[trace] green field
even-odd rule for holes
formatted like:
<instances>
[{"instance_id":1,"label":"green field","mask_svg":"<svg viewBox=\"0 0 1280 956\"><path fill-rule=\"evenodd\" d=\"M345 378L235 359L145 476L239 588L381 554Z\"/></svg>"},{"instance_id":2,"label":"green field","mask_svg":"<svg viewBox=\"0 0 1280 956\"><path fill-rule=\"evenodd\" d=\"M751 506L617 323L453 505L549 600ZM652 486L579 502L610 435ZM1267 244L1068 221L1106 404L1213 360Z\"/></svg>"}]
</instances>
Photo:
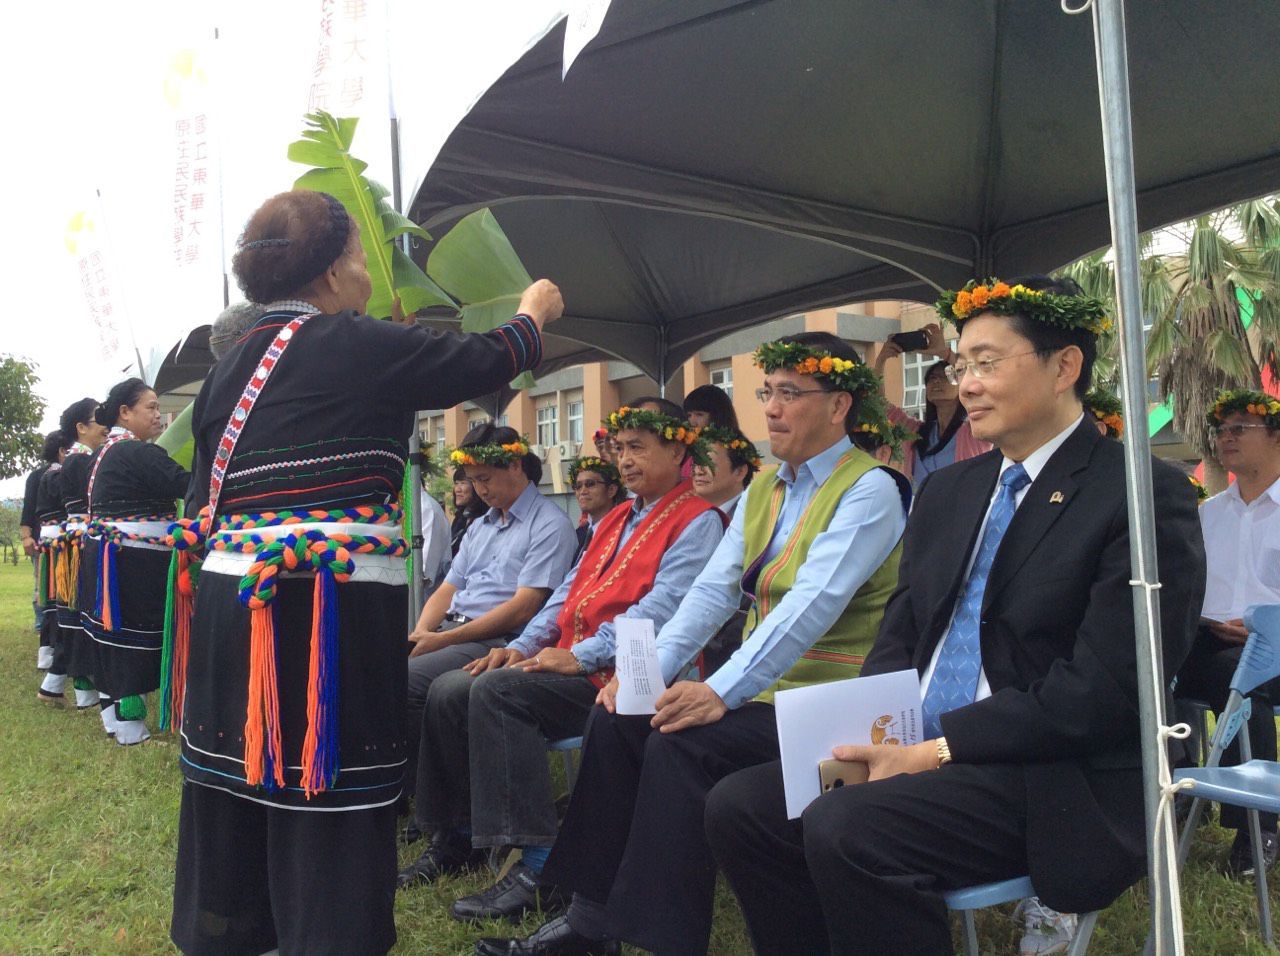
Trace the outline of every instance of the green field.
<instances>
[{"instance_id":1,"label":"green field","mask_svg":"<svg viewBox=\"0 0 1280 956\"><path fill-rule=\"evenodd\" d=\"M34 666L36 640L30 624L30 566L0 565L0 710L5 716L0 743L0 954L143 954L175 951L167 939L179 788L176 747L165 737L126 750L105 737L97 715L47 709L34 700L39 678ZM1252 885L1228 881L1217 872L1229 840L1217 827L1203 828L1182 887L1189 954L1265 953L1257 937ZM471 940L482 934L506 935L512 928L496 924L478 929L451 921L445 912L451 899L481 887L488 879L451 880L400 894L397 901L398 953L454 954L471 952ZM1145 897L1139 888L1126 895L1101 917L1091 953L1128 955L1140 952L1144 935ZM725 956L749 951L732 896L721 889L711 952ZM983 952L1016 954L1018 933L1006 909L979 914ZM1273 910L1280 910L1280 895L1273 893ZM530 930L539 922L532 918L523 929Z\"/></svg>"}]
</instances>

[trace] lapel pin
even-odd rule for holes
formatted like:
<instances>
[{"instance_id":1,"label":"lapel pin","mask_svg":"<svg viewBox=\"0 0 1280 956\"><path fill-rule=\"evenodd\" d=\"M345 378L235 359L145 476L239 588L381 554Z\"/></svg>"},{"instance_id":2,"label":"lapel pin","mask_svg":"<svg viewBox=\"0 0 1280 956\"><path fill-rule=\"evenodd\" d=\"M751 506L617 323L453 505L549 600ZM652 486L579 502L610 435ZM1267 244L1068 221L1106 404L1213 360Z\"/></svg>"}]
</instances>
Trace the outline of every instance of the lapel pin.
<instances>
[{"instance_id":1,"label":"lapel pin","mask_svg":"<svg viewBox=\"0 0 1280 956\"><path fill-rule=\"evenodd\" d=\"M1049 498L1051 504L1060 504L1065 501L1064 494L1060 491L1054 491Z\"/></svg>"}]
</instances>

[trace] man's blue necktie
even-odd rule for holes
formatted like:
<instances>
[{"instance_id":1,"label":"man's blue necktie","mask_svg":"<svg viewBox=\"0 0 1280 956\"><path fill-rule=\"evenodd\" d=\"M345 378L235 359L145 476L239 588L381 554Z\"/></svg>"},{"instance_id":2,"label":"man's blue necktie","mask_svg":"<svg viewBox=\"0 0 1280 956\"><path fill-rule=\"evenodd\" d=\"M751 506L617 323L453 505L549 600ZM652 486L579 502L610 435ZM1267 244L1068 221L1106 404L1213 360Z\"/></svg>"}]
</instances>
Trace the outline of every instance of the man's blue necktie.
<instances>
[{"instance_id":1,"label":"man's blue necktie","mask_svg":"<svg viewBox=\"0 0 1280 956\"><path fill-rule=\"evenodd\" d=\"M1031 481L1022 465L1016 462L1001 475L999 492L991 508L978 549L950 628L943 639L943 645L923 701L924 737L930 739L941 736L940 715L974 701L982 664L979 627L984 593L994 558L1016 509L1016 494Z\"/></svg>"}]
</instances>

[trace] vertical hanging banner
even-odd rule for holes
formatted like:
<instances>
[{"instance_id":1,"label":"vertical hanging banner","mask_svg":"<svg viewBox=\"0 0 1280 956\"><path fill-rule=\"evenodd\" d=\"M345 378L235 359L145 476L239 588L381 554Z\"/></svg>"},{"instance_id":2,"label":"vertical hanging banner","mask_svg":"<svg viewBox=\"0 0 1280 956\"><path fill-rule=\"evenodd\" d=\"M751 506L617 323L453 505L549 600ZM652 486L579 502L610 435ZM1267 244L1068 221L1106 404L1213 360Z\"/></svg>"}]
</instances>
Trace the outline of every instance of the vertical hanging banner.
<instances>
[{"instance_id":1,"label":"vertical hanging banner","mask_svg":"<svg viewBox=\"0 0 1280 956\"><path fill-rule=\"evenodd\" d=\"M174 173L172 203L172 228L171 251L173 262L178 268L191 268L201 265L207 243L218 246L217 195L213 174L212 140L208 98L208 78L195 49L185 49L176 54L170 64L164 87L165 97L173 113Z\"/></svg>"},{"instance_id":2,"label":"vertical hanging banner","mask_svg":"<svg viewBox=\"0 0 1280 956\"><path fill-rule=\"evenodd\" d=\"M127 320L120 307L108 256L105 232L99 215L87 210L79 210L69 219L64 238L66 248L75 261L82 292L96 335L102 363L109 368L123 372L136 365L131 341L126 332Z\"/></svg>"},{"instance_id":3,"label":"vertical hanging banner","mask_svg":"<svg viewBox=\"0 0 1280 956\"><path fill-rule=\"evenodd\" d=\"M323 110L338 118L361 118L358 152L369 164L371 178L389 186L391 181L390 108L387 50L388 19L385 0L321 0L316 58L307 91L306 112Z\"/></svg>"}]
</instances>

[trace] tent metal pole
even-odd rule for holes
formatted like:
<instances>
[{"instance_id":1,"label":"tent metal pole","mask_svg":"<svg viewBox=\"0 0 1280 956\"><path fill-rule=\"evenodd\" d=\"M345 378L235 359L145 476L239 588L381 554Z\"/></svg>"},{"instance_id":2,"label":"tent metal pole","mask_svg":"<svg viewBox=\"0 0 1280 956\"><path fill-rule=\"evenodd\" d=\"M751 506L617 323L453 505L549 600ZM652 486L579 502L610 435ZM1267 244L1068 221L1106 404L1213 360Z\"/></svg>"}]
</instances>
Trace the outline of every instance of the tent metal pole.
<instances>
[{"instance_id":1,"label":"tent metal pole","mask_svg":"<svg viewBox=\"0 0 1280 956\"><path fill-rule=\"evenodd\" d=\"M409 437L410 501L402 503L403 511L410 520L410 551L408 563L408 632L414 631L423 601L422 569L424 540L422 528L421 491L422 485L421 452L421 438L419 428L419 414L415 411L413 424ZM394 209L403 213L400 167L400 143L398 119L393 106L390 121L392 188ZM408 239L407 235L402 239L405 253L409 254Z\"/></svg>"},{"instance_id":2,"label":"tent metal pole","mask_svg":"<svg viewBox=\"0 0 1280 956\"><path fill-rule=\"evenodd\" d=\"M1129 524L1147 834L1148 872L1156 956L1183 953L1182 923L1174 846L1174 824L1171 804L1160 813L1163 788L1169 779L1168 757L1162 736L1166 685L1162 671L1160 607L1157 600L1158 576L1149 432L1140 427L1146 416L1146 369L1139 277L1140 248L1137 219L1124 8L1123 0L1093 0L1093 19L1109 208L1119 312L1123 410L1126 421L1134 424L1125 435L1126 493Z\"/></svg>"}]
</instances>

